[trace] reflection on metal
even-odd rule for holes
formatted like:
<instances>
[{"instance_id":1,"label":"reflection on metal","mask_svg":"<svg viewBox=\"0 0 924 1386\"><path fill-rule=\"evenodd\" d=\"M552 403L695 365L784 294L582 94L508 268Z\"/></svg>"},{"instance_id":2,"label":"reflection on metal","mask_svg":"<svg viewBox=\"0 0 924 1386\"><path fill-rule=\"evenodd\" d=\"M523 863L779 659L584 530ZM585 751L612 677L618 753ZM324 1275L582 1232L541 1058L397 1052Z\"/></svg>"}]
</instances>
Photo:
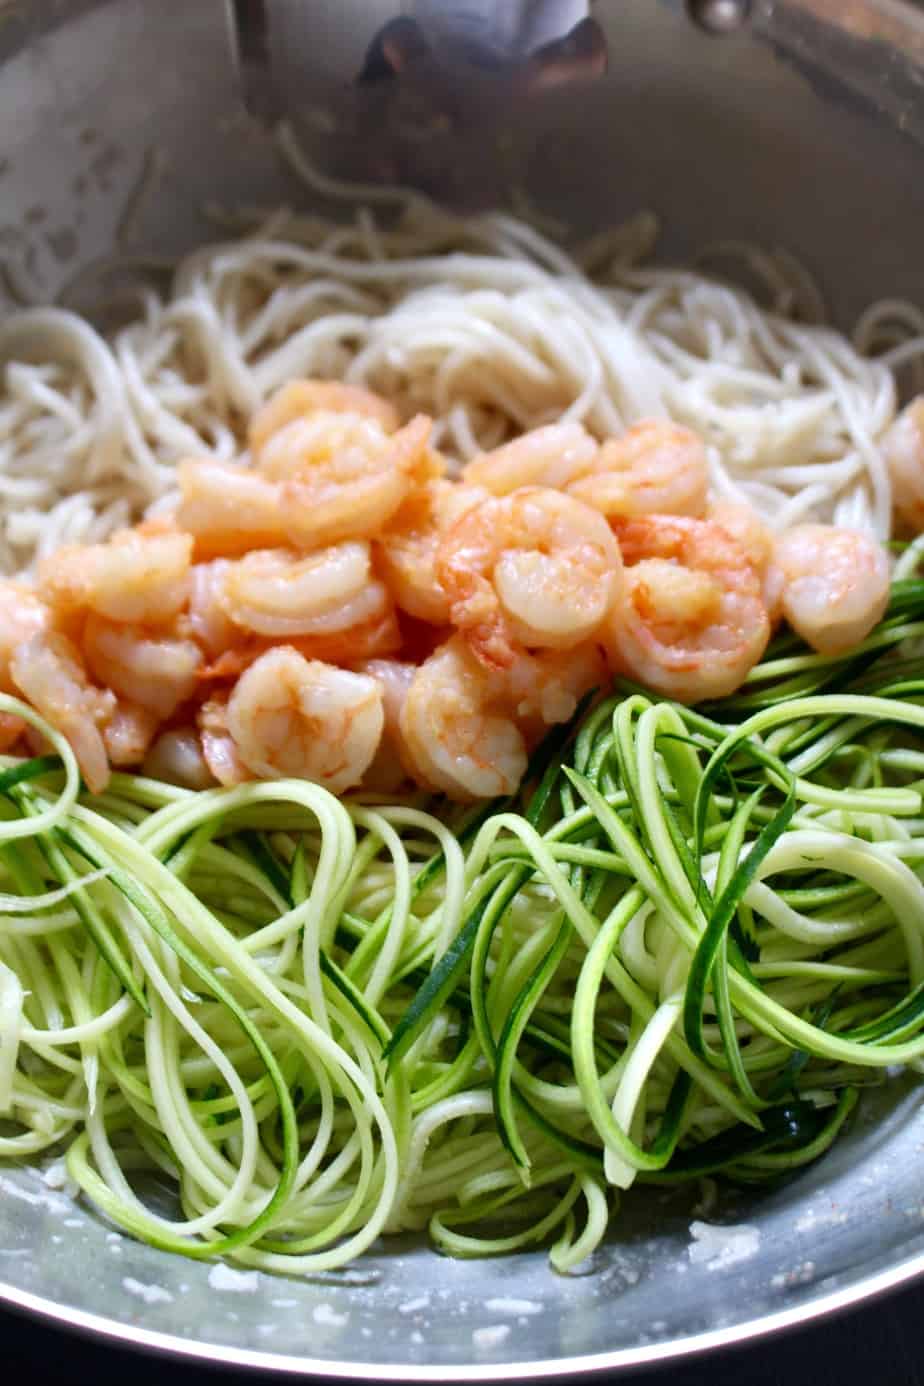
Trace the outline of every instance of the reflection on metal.
<instances>
[{"instance_id":1,"label":"reflection on metal","mask_svg":"<svg viewBox=\"0 0 924 1386\"><path fill-rule=\"evenodd\" d=\"M900 3L900 0L787 0L790 10L801 11L859 40L871 40L886 43L908 56L924 63L924 15L919 4Z\"/></svg>"},{"instance_id":2,"label":"reflection on metal","mask_svg":"<svg viewBox=\"0 0 924 1386\"><path fill-rule=\"evenodd\" d=\"M695 22L708 32L721 35L733 33L740 29L747 19L750 8L750 0L689 0L690 13Z\"/></svg>"},{"instance_id":3,"label":"reflection on metal","mask_svg":"<svg viewBox=\"0 0 924 1386\"><path fill-rule=\"evenodd\" d=\"M504 199L503 187L516 181L510 147L521 129L569 100L576 105L608 72L608 46L602 21L614 13L612 5L591 7L589 0L504 0L341 0L336 7L307 0L228 0L241 89L248 111L262 120L288 120L308 154L344 177L365 181L410 183L438 199L471 208Z\"/></svg>"},{"instance_id":4,"label":"reflection on metal","mask_svg":"<svg viewBox=\"0 0 924 1386\"><path fill-rule=\"evenodd\" d=\"M257 119L269 121L281 117L280 92L273 73L268 43L268 17L266 0L227 0L232 55L235 62L242 95L247 110Z\"/></svg>"},{"instance_id":5,"label":"reflection on metal","mask_svg":"<svg viewBox=\"0 0 924 1386\"><path fill-rule=\"evenodd\" d=\"M369 38L362 63L353 80L366 83L409 74L428 62L441 69L444 77L454 80L470 67L539 87L562 84L599 75L605 69L605 45L599 23L590 15L590 0L509 0L501 6L490 0L456 3L452 0L411 0L397 13L386 13ZM254 84L259 90L258 107L266 105L266 87L273 83L286 88L286 60L315 45L320 8L309 0L226 0L236 60L248 105L253 107ZM365 24L376 18L383 6L372 1L363 8ZM736 0L718 0L719 8ZM329 30L330 14L322 20Z\"/></svg>"},{"instance_id":6,"label":"reflection on metal","mask_svg":"<svg viewBox=\"0 0 924 1386\"><path fill-rule=\"evenodd\" d=\"M924 10L916 3L904 3L900 0L754 0L751 29L756 36L771 43L775 51L809 77L824 98L873 112L919 143L924 143Z\"/></svg>"},{"instance_id":7,"label":"reflection on metal","mask_svg":"<svg viewBox=\"0 0 924 1386\"><path fill-rule=\"evenodd\" d=\"M456 10L420 0L409 12L388 20L372 37L355 81L359 86L397 79L449 108L454 104L452 94L481 83L507 87L521 100L527 100L548 89L592 81L606 70L606 44L600 25L589 16L587 0L546 0L538 5L476 6Z\"/></svg>"},{"instance_id":8,"label":"reflection on metal","mask_svg":"<svg viewBox=\"0 0 924 1386\"><path fill-rule=\"evenodd\" d=\"M505 189L522 186L522 163L534 131L545 124L574 125L576 111L600 107L596 92L605 85L608 101L618 84L634 92L640 77L626 58L638 25L639 0L385 0L338 0L336 7L311 0L224 0L231 22L241 92L249 113L266 123L287 119L310 157L342 178L411 185L443 201L472 210L508 198ZM651 97L676 99L650 85L664 64L667 33L687 65L682 87L693 82L702 63L697 45L702 35L735 36L740 75L730 71L729 101L738 109L745 67L762 45L811 84L822 101L887 119L907 136L924 143L924 14L919 6L897 0L650 0L653 45L644 57L647 88L637 120ZM762 127L767 135L784 116L772 107L769 84L765 81L746 99L752 107L763 102ZM710 106L717 110L713 76L703 73Z\"/></svg>"}]
</instances>

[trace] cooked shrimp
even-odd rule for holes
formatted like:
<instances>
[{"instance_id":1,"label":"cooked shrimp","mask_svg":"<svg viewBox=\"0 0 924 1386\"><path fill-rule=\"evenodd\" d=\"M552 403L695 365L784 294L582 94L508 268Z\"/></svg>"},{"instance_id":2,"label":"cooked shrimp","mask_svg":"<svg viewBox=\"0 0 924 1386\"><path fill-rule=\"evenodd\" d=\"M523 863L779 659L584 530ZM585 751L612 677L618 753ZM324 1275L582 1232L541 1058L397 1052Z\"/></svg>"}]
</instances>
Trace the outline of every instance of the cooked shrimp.
<instances>
[{"instance_id":1,"label":"cooked shrimp","mask_svg":"<svg viewBox=\"0 0 924 1386\"><path fill-rule=\"evenodd\" d=\"M360 659L389 656L398 652L402 645L402 634L394 608L390 603L367 620L342 631L295 638L287 642L306 658L329 663L351 664Z\"/></svg>"},{"instance_id":2,"label":"cooked shrimp","mask_svg":"<svg viewBox=\"0 0 924 1386\"><path fill-rule=\"evenodd\" d=\"M918 534L924 531L924 396L918 396L904 409L885 434L881 442L882 453L891 476L893 508L898 517L911 532Z\"/></svg>"},{"instance_id":3,"label":"cooked shrimp","mask_svg":"<svg viewBox=\"0 0 924 1386\"><path fill-rule=\"evenodd\" d=\"M400 730L408 763L418 781L458 799L490 798L515 792L527 768L527 756L523 735L512 719L504 697L503 678L483 667L460 636L454 636L422 664L410 684L400 715Z\"/></svg>"},{"instance_id":4,"label":"cooked shrimp","mask_svg":"<svg viewBox=\"0 0 924 1386\"><path fill-rule=\"evenodd\" d=\"M196 790L208 788L215 784L215 778L206 761L199 736L190 728L178 728L162 732L153 743L145 756L143 766L144 773L153 778Z\"/></svg>"},{"instance_id":5,"label":"cooked shrimp","mask_svg":"<svg viewBox=\"0 0 924 1386\"><path fill-rule=\"evenodd\" d=\"M114 766L129 766L141 764L158 729L159 719L156 713L125 700L119 700L110 716L102 727L103 740L110 764Z\"/></svg>"},{"instance_id":6,"label":"cooked shrimp","mask_svg":"<svg viewBox=\"0 0 924 1386\"><path fill-rule=\"evenodd\" d=\"M347 539L369 538L380 532L414 489L435 476L439 469L429 443L431 420L419 415L396 433L389 436L371 420L363 421L363 439L340 447L335 437L322 444L299 435L299 430L310 430L310 424L293 424L273 438L261 454L260 470L287 477L279 483L287 542L301 549L312 549Z\"/></svg>"},{"instance_id":7,"label":"cooked shrimp","mask_svg":"<svg viewBox=\"0 0 924 1386\"><path fill-rule=\"evenodd\" d=\"M10 664L15 651L34 636L43 633L49 629L52 619L50 610L26 583L12 579L0 579L0 689L11 692Z\"/></svg>"},{"instance_id":8,"label":"cooked shrimp","mask_svg":"<svg viewBox=\"0 0 924 1386\"><path fill-rule=\"evenodd\" d=\"M222 602L224 579L232 561L226 559L216 559L210 562L197 564L191 568L189 604L184 624L184 633L188 632L210 658L215 659L240 641L240 632L228 615Z\"/></svg>"},{"instance_id":9,"label":"cooked shrimp","mask_svg":"<svg viewBox=\"0 0 924 1386\"><path fill-rule=\"evenodd\" d=\"M305 657L328 663L352 664L361 659L391 656L402 648L403 639L394 608L389 604L385 609L368 620L343 631L293 638L286 643ZM197 677L204 682L237 677L273 647L275 642L266 637L253 636L223 653L210 663L200 668Z\"/></svg>"},{"instance_id":10,"label":"cooked shrimp","mask_svg":"<svg viewBox=\"0 0 924 1386\"><path fill-rule=\"evenodd\" d=\"M227 708L227 727L241 760L254 774L268 778L292 777L312 780L337 794L359 783L372 761L380 741L384 723L383 696L377 680L317 661L308 661L291 647L278 647L267 652L243 674L231 692Z\"/></svg>"},{"instance_id":11,"label":"cooked shrimp","mask_svg":"<svg viewBox=\"0 0 924 1386\"><path fill-rule=\"evenodd\" d=\"M489 667L509 667L521 646L568 649L588 639L600 626L621 589L621 562L618 546L604 517L579 501L551 489L528 487L503 498L493 498L469 511L448 532L438 550L437 573L450 598L452 622L464 632L478 658Z\"/></svg>"},{"instance_id":12,"label":"cooked shrimp","mask_svg":"<svg viewBox=\"0 0 924 1386\"><path fill-rule=\"evenodd\" d=\"M762 655L770 636L770 622L762 600L758 574L740 546L716 523L684 517L651 515L615 524L626 567L624 600L614 608L609 625L609 652L615 668L659 693L689 703L722 697L735 690Z\"/></svg>"},{"instance_id":13,"label":"cooked shrimp","mask_svg":"<svg viewBox=\"0 0 924 1386\"><path fill-rule=\"evenodd\" d=\"M262 451L271 438L291 423L322 414L326 421L341 416L375 421L386 434L396 432L401 422L393 406L376 394L362 387L331 381L305 379L289 382L274 394L253 418L249 432L249 445L253 462L260 463Z\"/></svg>"},{"instance_id":14,"label":"cooked shrimp","mask_svg":"<svg viewBox=\"0 0 924 1386\"><path fill-rule=\"evenodd\" d=\"M267 438L258 451L253 454L254 465L261 474L274 481L296 479L315 468L331 466L335 458L341 469L366 469L369 459L387 451L389 435L377 420L354 415L321 412L305 417L298 417Z\"/></svg>"},{"instance_id":15,"label":"cooked shrimp","mask_svg":"<svg viewBox=\"0 0 924 1386\"><path fill-rule=\"evenodd\" d=\"M194 692L203 657L196 643L137 625L116 623L92 614L84 627L84 651L89 669L97 680L123 698L166 719Z\"/></svg>"},{"instance_id":16,"label":"cooked shrimp","mask_svg":"<svg viewBox=\"0 0 924 1386\"><path fill-rule=\"evenodd\" d=\"M371 577L371 550L368 541L346 541L302 557L290 550L258 550L227 566L223 574L219 599L224 612L237 627L261 635L273 637L321 636L345 632L382 615L388 607L388 594L383 584Z\"/></svg>"},{"instance_id":17,"label":"cooked shrimp","mask_svg":"<svg viewBox=\"0 0 924 1386\"><path fill-rule=\"evenodd\" d=\"M789 624L811 647L824 654L838 654L860 643L882 617L889 602L890 573L885 551L875 540L858 532L820 524L803 524L778 536L774 546L774 563L783 575L782 611Z\"/></svg>"},{"instance_id":18,"label":"cooked shrimp","mask_svg":"<svg viewBox=\"0 0 924 1386\"><path fill-rule=\"evenodd\" d=\"M264 477L232 463L209 460L188 460L177 465L177 478L181 496L176 513L177 524L195 538L195 557L199 560L225 556L236 556L256 547L273 547L286 544L288 540L280 486Z\"/></svg>"},{"instance_id":19,"label":"cooked shrimp","mask_svg":"<svg viewBox=\"0 0 924 1386\"><path fill-rule=\"evenodd\" d=\"M376 754L363 778L363 786L383 792L395 792L411 775L400 727L400 719L406 696L418 668L414 664L392 659L370 659L354 664L354 670L376 680L382 692L384 720L383 734Z\"/></svg>"},{"instance_id":20,"label":"cooked shrimp","mask_svg":"<svg viewBox=\"0 0 924 1386\"><path fill-rule=\"evenodd\" d=\"M593 689L605 689L611 681L601 647L594 642L586 642L568 651L549 650L519 655L510 668L504 672L504 696L510 701L511 713L530 745L539 740L546 728L571 720L581 698Z\"/></svg>"},{"instance_id":21,"label":"cooked shrimp","mask_svg":"<svg viewBox=\"0 0 924 1386\"><path fill-rule=\"evenodd\" d=\"M436 573L436 560L441 540L454 523L489 495L482 487L437 480L409 495L376 545L380 569L395 601L402 610L419 619L435 625L447 625L450 620L450 600Z\"/></svg>"},{"instance_id":22,"label":"cooked shrimp","mask_svg":"<svg viewBox=\"0 0 924 1386\"><path fill-rule=\"evenodd\" d=\"M541 486L561 490L591 469L598 452L598 444L579 422L566 422L536 428L488 453L479 455L466 465L462 473L464 481L484 488L495 496L503 496L527 486Z\"/></svg>"},{"instance_id":23,"label":"cooked shrimp","mask_svg":"<svg viewBox=\"0 0 924 1386\"><path fill-rule=\"evenodd\" d=\"M57 614L86 609L119 622L168 622L181 610L187 598L193 541L191 536L174 530L154 530L142 528L118 531L106 543L64 546L39 564L38 593Z\"/></svg>"},{"instance_id":24,"label":"cooked shrimp","mask_svg":"<svg viewBox=\"0 0 924 1386\"><path fill-rule=\"evenodd\" d=\"M243 762L228 728L227 711L229 696L227 691L222 691L204 702L198 709L196 720L199 732L202 756L207 773L227 788L247 781L254 778Z\"/></svg>"},{"instance_id":25,"label":"cooked shrimp","mask_svg":"<svg viewBox=\"0 0 924 1386\"><path fill-rule=\"evenodd\" d=\"M92 686L77 649L65 636L52 632L35 634L12 653L9 671L16 688L38 713L67 739L73 750L87 785L93 793L102 792L109 780L109 764L100 728L114 712L115 699L112 693Z\"/></svg>"},{"instance_id":26,"label":"cooked shrimp","mask_svg":"<svg viewBox=\"0 0 924 1386\"><path fill-rule=\"evenodd\" d=\"M773 562L774 536L751 506L745 503L725 501L709 506L707 519L720 525L741 547L755 568L761 580L762 596L771 621L775 622L780 618L783 579L780 570Z\"/></svg>"},{"instance_id":27,"label":"cooked shrimp","mask_svg":"<svg viewBox=\"0 0 924 1386\"><path fill-rule=\"evenodd\" d=\"M629 517L657 513L699 517L705 513L708 485L708 467L705 449L701 439L687 428L657 420L648 420L636 425L620 438L607 440L600 448L589 470L568 485L567 491L609 517Z\"/></svg>"}]
</instances>

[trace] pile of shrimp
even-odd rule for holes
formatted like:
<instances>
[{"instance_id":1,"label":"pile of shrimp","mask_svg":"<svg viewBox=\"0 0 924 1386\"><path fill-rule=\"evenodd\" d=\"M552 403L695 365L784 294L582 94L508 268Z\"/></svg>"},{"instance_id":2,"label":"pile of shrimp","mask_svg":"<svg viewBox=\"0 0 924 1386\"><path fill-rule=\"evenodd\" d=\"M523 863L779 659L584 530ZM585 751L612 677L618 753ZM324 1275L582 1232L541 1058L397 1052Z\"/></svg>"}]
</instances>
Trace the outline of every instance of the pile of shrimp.
<instances>
[{"instance_id":1,"label":"pile of shrimp","mask_svg":"<svg viewBox=\"0 0 924 1386\"><path fill-rule=\"evenodd\" d=\"M301 777L339 793L357 786L388 793L409 783L462 800L508 795L520 784L531 748L551 725L570 719L583 695L619 674L683 703L719 699L735 690L760 659L776 623L783 619L819 652L838 653L862 640L886 609L889 563L876 541L851 531L811 524L773 535L747 506L709 503L707 457L701 438L671 422L646 422L601 443L575 421L543 426L471 461L455 480L431 442L431 420L421 415L402 423L390 403L362 388L302 379L284 386L252 419L245 465L207 458L180 463L176 510L116 534L106 543L62 548L41 564L35 580L0 583L0 688L22 697L70 741L90 791L103 791L113 767L141 766L147 774L195 788L259 778ZM903 518L916 528L924 518L924 403L917 401L898 419L884 445ZM0 716L0 751L35 749L35 734L17 716Z\"/></svg>"}]
</instances>

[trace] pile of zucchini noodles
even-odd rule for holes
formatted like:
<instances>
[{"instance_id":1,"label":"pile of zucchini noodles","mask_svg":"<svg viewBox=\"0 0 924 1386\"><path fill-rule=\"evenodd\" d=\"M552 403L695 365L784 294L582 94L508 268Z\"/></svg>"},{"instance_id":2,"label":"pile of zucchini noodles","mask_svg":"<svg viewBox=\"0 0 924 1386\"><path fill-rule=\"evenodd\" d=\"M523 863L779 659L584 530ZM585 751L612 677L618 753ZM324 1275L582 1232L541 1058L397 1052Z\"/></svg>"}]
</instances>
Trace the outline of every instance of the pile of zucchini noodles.
<instances>
[{"instance_id":1,"label":"pile of zucchini noodles","mask_svg":"<svg viewBox=\"0 0 924 1386\"><path fill-rule=\"evenodd\" d=\"M195 792L120 773L97 799L84 794L68 743L12 698L0 702L46 732L52 753L29 761L3 760L0 788L0 1156L27 1159L65 1147L68 1171L91 1203L122 1229L166 1250L299 1274L333 1271L359 1255L384 1231L426 1228L438 1249L466 1257L548 1243L557 1270L572 1270L598 1246L632 1181L675 1182L717 1172L744 1183L775 1178L822 1155L848 1118L862 1084L924 1057L924 582L915 577L920 541L899 561L891 607L880 627L849 657L817 656L784 633L734 698L692 711L620 684L540 746L519 799L472 810L418 798L399 805L332 795L308 782L282 781ZM177 1217L146 1201L152 1179L179 1193Z\"/></svg>"}]
</instances>

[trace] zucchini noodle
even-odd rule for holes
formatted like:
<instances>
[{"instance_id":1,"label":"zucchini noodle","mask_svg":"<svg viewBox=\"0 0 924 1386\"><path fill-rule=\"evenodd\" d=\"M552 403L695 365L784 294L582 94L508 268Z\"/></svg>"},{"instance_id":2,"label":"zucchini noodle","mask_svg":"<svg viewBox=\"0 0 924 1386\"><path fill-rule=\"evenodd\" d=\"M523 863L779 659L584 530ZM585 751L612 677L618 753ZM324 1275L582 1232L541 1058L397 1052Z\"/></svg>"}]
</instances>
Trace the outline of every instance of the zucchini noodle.
<instances>
[{"instance_id":1,"label":"zucchini noodle","mask_svg":"<svg viewBox=\"0 0 924 1386\"><path fill-rule=\"evenodd\" d=\"M714 707L684 708L620 684L540 745L518 798L470 811L421 797L396 806L367 795L338 800L310 782L282 781L195 792L117 773L104 797L81 794L70 747L13 698L0 703L46 733L54 754L0 767L0 1156L24 1160L65 1147L68 1171L90 1203L127 1232L168 1251L303 1275L338 1270L387 1232L427 1229L436 1247L455 1256L500 1254L543 1243L559 1272L583 1263L607 1233L623 1193L637 1181L662 1183L718 1173L745 1184L779 1177L823 1155L848 1119L862 1086L924 1059L924 583L915 576L920 547L900 558L889 613L859 650L836 658L813 655L783 634L739 693Z\"/></svg>"}]
</instances>

